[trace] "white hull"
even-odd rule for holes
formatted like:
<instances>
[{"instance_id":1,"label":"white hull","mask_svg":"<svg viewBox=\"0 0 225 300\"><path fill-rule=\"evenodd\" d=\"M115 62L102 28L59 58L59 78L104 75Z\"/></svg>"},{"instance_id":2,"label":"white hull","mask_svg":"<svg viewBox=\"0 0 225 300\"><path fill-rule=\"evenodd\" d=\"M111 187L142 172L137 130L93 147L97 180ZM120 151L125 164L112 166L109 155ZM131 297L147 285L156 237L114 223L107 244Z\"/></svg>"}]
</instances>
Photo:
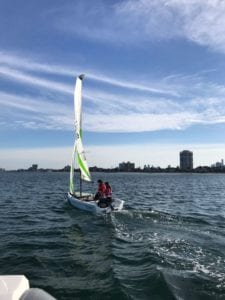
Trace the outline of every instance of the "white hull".
<instances>
[{"instance_id":1,"label":"white hull","mask_svg":"<svg viewBox=\"0 0 225 300\"><path fill-rule=\"evenodd\" d=\"M32 300L30 299L37 300L57 300L43 290L38 288L30 288L28 279L23 275L2 275L4 276L0 276L0 299L3 300Z\"/></svg>"},{"instance_id":2,"label":"white hull","mask_svg":"<svg viewBox=\"0 0 225 300\"><path fill-rule=\"evenodd\" d=\"M71 195L69 192L68 194L68 200L71 205L79 209L95 213L109 213L113 211L118 211L123 209L124 201L119 199L114 199L111 205L105 208L102 208L98 206L97 202L93 200L91 201L85 201L85 197L83 200L81 200L75 195ZM92 195L88 195L87 193L87 199L91 197L92 197Z\"/></svg>"}]
</instances>

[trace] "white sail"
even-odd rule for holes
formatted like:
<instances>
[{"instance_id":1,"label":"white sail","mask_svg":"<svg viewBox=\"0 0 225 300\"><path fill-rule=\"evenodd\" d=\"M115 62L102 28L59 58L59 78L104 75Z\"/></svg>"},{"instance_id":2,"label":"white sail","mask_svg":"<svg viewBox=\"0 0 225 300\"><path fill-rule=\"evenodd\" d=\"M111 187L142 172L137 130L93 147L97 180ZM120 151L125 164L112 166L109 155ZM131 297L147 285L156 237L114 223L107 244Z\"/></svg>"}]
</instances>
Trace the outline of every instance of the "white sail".
<instances>
[{"instance_id":1,"label":"white sail","mask_svg":"<svg viewBox=\"0 0 225 300\"><path fill-rule=\"evenodd\" d=\"M74 164L75 158L81 172L81 179L87 181L91 181L91 178L86 158L84 152L84 150L82 142L82 81L84 77L84 75L80 75L76 80L75 88L74 93L74 102L75 124L75 131L76 135L74 147L72 157L71 167L70 174L70 192L72 193L74 189L73 186L74 168Z\"/></svg>"},{"instance_id":2,"label":"white sail","mask_svg":"<svg viewBox=\"0 0 225 300\"><path fill-rule=\"evenodd\" d=\"M75 131L75 139L72 157L70 173L70 191L68 194L68 200L70 204L76 208L96 213L103 213L101 212L109 213L116 210L122 210L124 202L123 200L118 199L114 198L112 203L107 205L105 203L102 207L100 200L96 200L93 194L87 193L82 193L82 180L91 181L91 177L89 171L86 158L85 157L83 145L82 140L82 82L85 75L81 75L76 79L76 83L74 93ZM79 167L80 171L80 194L74 192L74 185L73 181L74 177L74 171L75 161Z\"/></svg>"}]
</instances>

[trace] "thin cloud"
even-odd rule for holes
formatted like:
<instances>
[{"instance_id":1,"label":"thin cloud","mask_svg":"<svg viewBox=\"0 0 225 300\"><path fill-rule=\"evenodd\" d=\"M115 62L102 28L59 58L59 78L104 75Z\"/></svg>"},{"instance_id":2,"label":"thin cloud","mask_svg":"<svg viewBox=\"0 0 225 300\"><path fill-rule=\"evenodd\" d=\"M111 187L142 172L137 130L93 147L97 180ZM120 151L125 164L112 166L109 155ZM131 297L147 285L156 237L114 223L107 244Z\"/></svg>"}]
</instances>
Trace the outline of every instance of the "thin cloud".
<instances>
[{"instance_id":1,"label":"thin cloud","mask_svg":"<svg viewBox=\"0 0 225 300\"><path fill-rule=\"evenodd\" d=\"M225 123L225 116L217 112L216 109L206 109L198 113L190 108L186 111L174 112L166 112L162 113L158 112L154 114L147 114L143 112L135 113L130 112L128 113L111 113L109 118L102 118L104 114L85 113L83 120L84 129L93 132L140 132L155 131L167 129L176 130L180 130L196 124L208 124ZM5 103L1 100L0 103L6 106L15 108L9 112L8 111L7 119L11 118L10 127L22 127L32 129L73 130L73 109L60 104L49 103L44 101L34 100L30 101L30 100L15 96L9 96L7 97L1 94L0 99L4 99ZM30 115L26 115L26 111L30 111ZM98 111L101 111L101 106L99 104ZM4 117L4 111L2 111Z\"/></svg>"},{"instance_id":2,"label":"thin cloud","mask_svg":"<svg viewBox=\"0 0 225 300\"><path fill-rule=\"evenodd\" d=\"M91 131L120 132L133 132L154 131L166 129L171 129L180 130L196 124L213 124L225 122L225 96L224 98L225 86L209 82L195 74L191 76L174 76L163 78L159 81L158 86L162 83L165 87L165 81L169 91L172 89L177 96L170 94L164 95L143 89L136 88L135 92L130 93L128 84L121 85L117 84L117 89L112 89L107 85L101 84L101 90L87 85L83 94L85 99L84 104L84 129ZM51 80L51 76L46 78L48 71L53 75L59 75L60 69L64 69L64 74L70 75L65 68L57 66L48 66L48 64L27 61L16 56L10 60L10 56L0 55L0 60L2 63L0 67L0 73L3 78L26 87L29 86L35 87L39 91L36 95L22 94L14 95L10 92L0 93L0 105L6 109L1 109L2 120L6 122L7 116L11 116L12 122L10 126L20 126L33 129L40 128L62 130L73 130L73 91L74 87L72 83L68 84L68 79L61 75L57 81ZM45 73L37 75L35 72L41 70ZM111 117L107 118L101 118L106 115ZM40 93L40 86L44 90ZM12 107L12 111L6 108ZM110 78L111 84L114 79ZM130 88L134 88L132 83Z\"/></svg>"},{"instance_id":3,"label":"thin cloud","mask_svg":"<svg viewBox=\"0 0 225 300\"><path fill-rule=\"evenodd\" d=\"M87 131L104 132L146 132L163 130L167 129L172 130L181 130L196 124L216 124L225 122L225 116L219 114L215 111L206 111L199 113L191 111L176 112L172 113L145 114L143 113L139 114L115 115L111 115L110 118L101 118L101 115L86 115L86 119L84 121L84 125Z\"/></svg>"},{"instance_id":4,"label":"thin cloud","mask_svg":"<svg viewBox=\"0 0 225 300\"><path fill-rule=\"evenodd\" d=\"M137 45L142 42L165 40L179 38L184 38L197 44L205 46L217 51L225 52L225 2L217 0L192 0L188 1L184 0L128 0L117 2L113 4L102 1L98 1L94 3L79 1L74 5L67 5L50 12L46 17L50 15L53 20L55 19L54 24L57 29L71 34L75 34L81 37L101 42L113 43L118 44L131 43Z\"/></svg>"},{"instance_id":5,"label":"thin cloud","mask_svg":"<svg viewBox=\"0 0 225 300\"><path fill-rule=\"evenodd\" d=\"M4 126L4 127L17 128L42 129L63 130L61 129L72 130L72 119L73 115L72 113L73 109L72 106L65 105L61 103L54 103L48 99L38 98L34 99L34 96L23 95L21 96L18 95L0 92L0 102L1 108L0 117L6 120Z\"/></svg>"},{"instance_id":6,"label":"thin cloud","mask_svg":"<svg viewBox=\"0 0 225 300\"><path fill-rule=\"evenodd\" d=\"M10 55L0 51L0 64L1 62L2 75L10 76L19 80L23 80L30 81L18 70L30 71L34 73L38 72L69 77L74 77L78 74L83 73L87 74L88 78L92 80L102 82L110 85L127 89L131 89L145 92L149 92L157 94L169 94L174 96L178 96L177 92L172 89L170 89L168 85L161 83L149 83L147 84L143 83L135 82L131 80L127 81L123 79L119 78L115 78L106 74L102 74L95 70L91 70L85 67L79 67L77 66L73 68L67 66L53 65L37 62L32 59L25 59L22 57L15 55ZM47 85L37 78L37 84L44 86ZM67 93L67 87L63 86L62 91L64 88ZM15 70L15 75L13 71L13 70ZM35 76L35 74L32 75Z\"/></svg>"},{"instance_id":7,"label":"thin cloud","mask_svg":"<svg viewBox=\"0 0 225 300\"><path fill-rule=\"evenodd\" d=\"M71 94L71 89L69 85L63 84L59 82L54 82L47 79L40 78L36 76L22 72L12 68L1 66L0 67L0 75L1 75L17 82L19 82L35 86L42 87L47 89L65 93L70 94Z\"/></svg>"},{"instance_id":8,"label":"thin cloud","mask_svg":"<svg viewBox=\"0 0 225 300\"><path fill-rule=\"evenodd\" d=\"M0 92L0 103L2 106L6 106L11 107L22 110L26 110L32 112L41 112L47 114L51 111L52 112L61 112L66 110L68 106L64 105L60 103L57 104L46 99L45 99L37 97L36 98L35 100L33 96L23 95L16 95L16 94Z\"/></svg>"}]
</instances>

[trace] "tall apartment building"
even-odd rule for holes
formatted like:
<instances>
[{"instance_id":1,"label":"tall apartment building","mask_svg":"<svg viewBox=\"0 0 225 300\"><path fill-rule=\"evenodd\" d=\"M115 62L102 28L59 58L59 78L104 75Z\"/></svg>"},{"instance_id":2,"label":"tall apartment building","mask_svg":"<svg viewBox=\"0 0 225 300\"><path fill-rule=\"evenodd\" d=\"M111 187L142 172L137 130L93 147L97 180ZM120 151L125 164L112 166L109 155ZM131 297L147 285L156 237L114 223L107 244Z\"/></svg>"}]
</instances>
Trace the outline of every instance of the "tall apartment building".
<instances>
[{"instance_id":1,"label":"tall apartment building","mask_svg":"<svg viewBox=\"0 0 225 300\"><path fill-rule=\"evenodd\" d=\"M185 171L186 170L192 170L193 168L193 152L192 152L188 150L184 150L180 152L180 169Z\"/></svg>"}]
</instances>

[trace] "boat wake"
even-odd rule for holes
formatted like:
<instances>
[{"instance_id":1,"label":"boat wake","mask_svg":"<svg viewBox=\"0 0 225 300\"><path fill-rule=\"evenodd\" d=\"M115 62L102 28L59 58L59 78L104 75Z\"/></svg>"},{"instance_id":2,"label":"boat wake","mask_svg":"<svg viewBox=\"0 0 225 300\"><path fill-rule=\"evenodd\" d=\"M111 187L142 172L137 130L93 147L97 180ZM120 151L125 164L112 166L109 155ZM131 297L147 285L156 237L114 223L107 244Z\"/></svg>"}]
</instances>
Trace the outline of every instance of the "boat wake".
<instances>
[{"instance_id":1,"label":"boat wake","mask_svg":"<svg viewBox=\"0 0 225 300\"><path fill-rule=\"evenodd\" d=\"M114 253L118 264L120 263L126 270L126 266L131 265L133 270L136 275L132 280L136 281L134 285L139 286L138 281L142 282L143 279L151 273L158 276L166 285L175 299L198 299L202 297L206 299L210 293L210 284L217 282L218 294L225 291L225 262L222 258L222 253L217 249L221 249L221 244L218 248L218 238L211 225L202 215L198 217L183 216L157 211L151 209L147 211L137 210L122 210L120 214L112 215L112 222L115 228ZM126 278L119 278L122 282ZM205 282L209 283L205 289Z\"/></svg>"}]
</instances>

